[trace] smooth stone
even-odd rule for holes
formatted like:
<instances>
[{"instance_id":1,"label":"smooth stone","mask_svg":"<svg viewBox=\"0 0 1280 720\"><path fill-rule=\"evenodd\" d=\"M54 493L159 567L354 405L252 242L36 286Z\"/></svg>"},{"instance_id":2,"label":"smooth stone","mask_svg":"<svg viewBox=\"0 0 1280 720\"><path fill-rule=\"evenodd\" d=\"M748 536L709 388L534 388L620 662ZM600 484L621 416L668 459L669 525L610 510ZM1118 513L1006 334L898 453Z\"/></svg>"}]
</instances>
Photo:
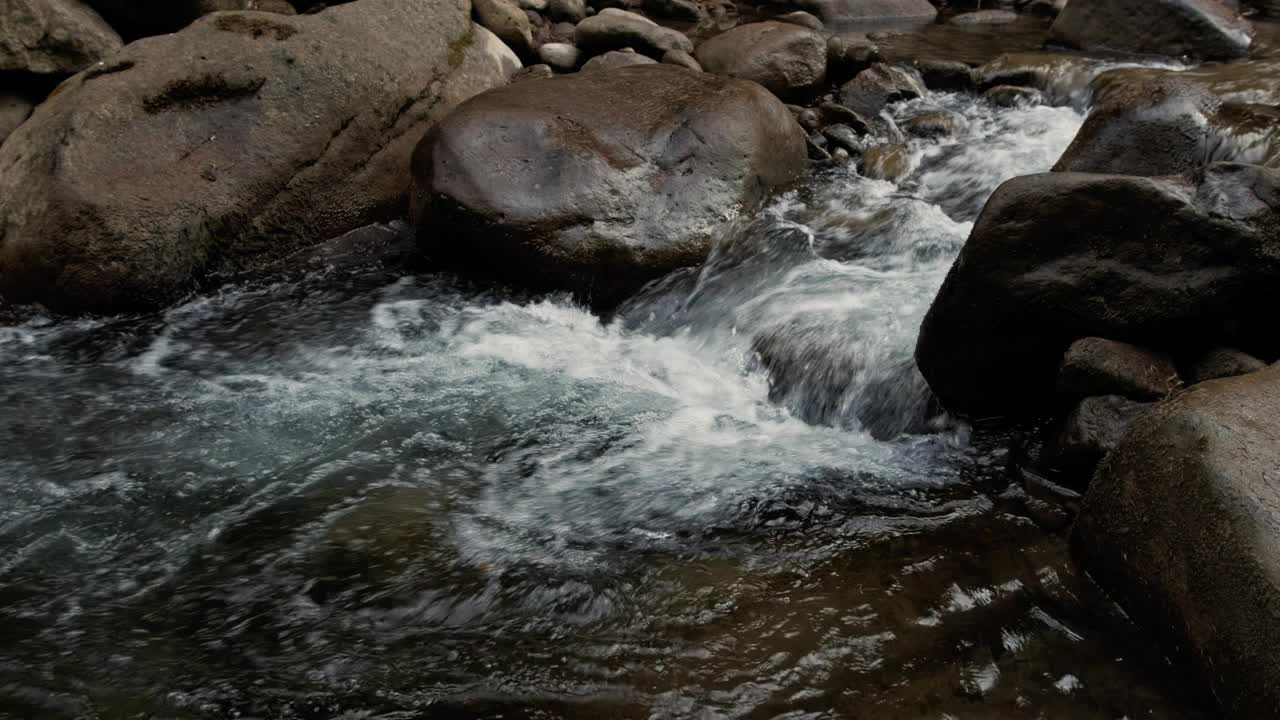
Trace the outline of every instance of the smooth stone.
<instances>
[{"instance_id":1,"label":"smooth stone","mask_svg":"<svg viewBox=\"0 0 1280 720\"><path fill-rule=\"evenodd\" d=\"M1176 366L1169 356L1127 343L1091 336L1073 342L1065 353L1058 374L1058 392L1067 397L1083 397L1099 395L1118 395L1139 401L1153 401L1163 399L1180 387L1181 383Z\"/></svg>"},{"instance_id":2,"label":"smooth stone","mask_svg":"<svg viewBox=\"0 0 1280 720\"><path fill-rule=\"evenodd\" d=\"M513 83L534 80L547 79L555 76L555 72L552 67L546 64L535 64L523 68L512 75L509 82Z\"/></svg>"},{"instance_id":3,"label":"smooth stone","mask_svg":"<svg viewBox=\"0 0 1280 720\"><path fill-rule=\"evenodd\" d=\"M607 52L590 59L582 67L581 72L598 72L636 65L657 64L657 61L647 56L640 54L629 48L625 48L621 50Z\"/></svg>"},{"instance_id":4,"label":"smooth stone","mask_svg":"<svg viewBox=\"0 0 1280 720\"><path fill-rule=\"evenodd\" d=\"M888 105L900 101L918 98L924 95L926 90L918 74L912 69L878 62L860 73L840 88L839 96L841 104L867 117L875 117Z\"/></svg>"},{"instance_id":5,"label":"smooth stone","mask_svg":"<svg viewBox=\"0 0 1280 720\"><path fill-rule=\"evenodd\" d=\"M883 60L877 45L863 36L834 35L827 40L828 76L835 83L846 82L873 65Z\"/></svg>"},{"instance_id":6,"label":"smooth stone","mask_svg":"<svg viewBox=\"0 0 1280 720\"><path fill-rule=\"evenodd\" d=\"M526 58L533 54L534 46L529 19L517 5L509 0L472 0L473 8L480 25L491 31L521 57Z\"/></svg>"},{"instance_id":7,"label":"smooth stone","mask_svg":"<svg viewBox=\"0 0 1280 720\"><path fill-rule=\"evenodd\" d=\"M705 71L757 82L781 98L792 98L809 96L826 81L827 45L822 35L801 26L772 21L765 21L740 26L707 40L697 47L695 56Z\"/></svg>"},{"instance_id":8,"label":"smooth stone","mask_svg":"<svg viewBox=\"0 0 1280 720\"><path fill-rule=\"evenodd\" d=\"M848 126L860 135L865 135L871 132L872 127L870 122L860 114L838 103L827 101L819 104L817 111L821 118L821 124L842 124Z\"/></svg>"},{"instance_id":9,"label":"smooth stone","mask_svg":"<svg viewBox=\"0 0 1280 720\"><path fill-rule=\"evenodd\" d=\"M947 91L973 91L976 86L973 69L968 65L960 61L932 60L914 60L913 66L920 75L925 86L929 89Z\"/></svg>"},{"instance_id":10,"label":"smooth stone","mask_svg":"<svg viewBox=\"0 0 1280 720\"><path fill-rule=\"evenodd\" d=\"M588 54L593 54L630 47L641 53L659 58L668 50L679 50L690 53L694 51L693 43L687 36L675 30L662 27L639 15L621 10L607 9L578 23L575 31L576 45Z\"/></svg>"},{"instance_id":11,"label":"smooth stone","mask_svg":"<svg viewBox=\"0 0 1280 720\"><path fill-rule=\"evenodd\" d=\"M581 64L583 54L576 46L566 43L545 43L538 48L538 58L553 69L560 72L572 72Z\"/></svg>"},{"instance_id":12,"label":"smooth stone","mask_svg":"<svg viewBox=\"0 0 1280 720\"><path fill-rule=\"evenodd\" d=\"M772 17L775 21L798 25L812 30L819 31L825 29L822 20L810 13L803 11L796 11Z\"/></svg>"},{"instance_id":13,"label":"smooth stone","mask_svg":"<svg viewBox=\"0 0 1280 720\"><path fill-rule=\"evenodd\" d=\"M803 132L781 102L757 84L655 63L510 85L472 98L433 127L421 142L413 160L412 210L421 246L432 255L489 276L540 289L570 291L599 308L611 307L657 277L704 261L715 236L729 219L761 203L772 189L795 179L806 168Z\"/></svg>"},{"instance_id":14,"label":"smooth stone","mask_svg":"<svg viewBox=\"0 0 1280 720\"><path fill-rule=\"evenodd\" d=\"M551 19L555 21L572 23L576 25L587 17L587 8L585 0L548 0L548 8L547 13Z\"/></svg>"},{"instance_id":15,"label":"smooth stone","mask_svg":"<svg viewBox=\"0 0 1280 720\"><path fill-rule=\"evenodd\" d=\"M851 155L861 155L864 149L864 144L859 133L849 126L838 123L826 126L823 130L823 134L833 146L845 149Z\"/></svg>"},{"instance_id":16,"label":"smooth stone","mask_svg":"<svg viewBox=\"0 0 1280 720\"><path fill-rule=\"evenodd\" d=\"M691 21L695 22L704 17L705 13L695 0L643 0L643 7L645 12L652 16L677 20Z\"/></svg>"}]
</instances>

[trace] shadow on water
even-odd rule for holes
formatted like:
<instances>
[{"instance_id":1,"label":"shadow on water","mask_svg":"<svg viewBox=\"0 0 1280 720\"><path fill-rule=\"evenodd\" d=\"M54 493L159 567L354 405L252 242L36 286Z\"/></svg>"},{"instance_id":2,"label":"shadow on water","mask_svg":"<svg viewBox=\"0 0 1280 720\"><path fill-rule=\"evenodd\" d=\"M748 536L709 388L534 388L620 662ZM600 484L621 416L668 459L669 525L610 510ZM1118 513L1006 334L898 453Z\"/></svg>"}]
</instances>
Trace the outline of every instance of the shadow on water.
<instances>
[{"instance_id":1,"label":"shadow on water","mask_svg":"<svg viewBox=\"0 0 1280 720\"><path fill-rule=\"evenodd\" d=\"M1062 537L1036 524L1008 472L1008 436L961 426L940 413L910 360L918 323L986 196L1005 178L1050 167L1082 121L1072 108L1027 107L997 113L969 98L931 94L894 112L951 109L964 119L956 138L910 145L911 176L895 185L834 168L726 231L706 265L657 281L604 323L562 297L528 297L435 274L403 276L392 266L231 288L150 317L55 322L24 316L0 328L0 447L0 714L7 717L520 718L1203 718L1147 642L1072 569Z\"/></svg>"}]
</instances>

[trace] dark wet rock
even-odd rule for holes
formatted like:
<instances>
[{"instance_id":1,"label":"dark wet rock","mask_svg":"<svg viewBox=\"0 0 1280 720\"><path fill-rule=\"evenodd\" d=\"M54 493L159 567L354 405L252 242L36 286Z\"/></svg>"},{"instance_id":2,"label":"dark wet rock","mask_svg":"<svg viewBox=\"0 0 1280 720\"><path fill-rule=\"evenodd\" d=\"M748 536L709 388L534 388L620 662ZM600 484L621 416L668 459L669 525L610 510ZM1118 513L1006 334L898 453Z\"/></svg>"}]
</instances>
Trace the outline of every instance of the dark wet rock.
<instances>
[{"instance_id":1,"label":"dark wet rock","mask_svg":"<svg viewBox=\"0 0 1280 720\"><path fill-rule=\"evenodd\" d=\"M904 123L902 129L909 135L922 138L933 139L944 137L954 134L961 122L960 117L954 113L946 111L932 111L915 115Z\"/></svg>"},{"instance_id":2,"label":"dark wet rock","mask_svg":"<svg viewBox=\"0 0 1280 720\"><path fill-rule=\"evenodd\" d=\"M689 53L679 50L670 50L663 54L661 62L682 67L699 72L704 70L700 63Z\"/></svg>"},{"instance_id":3,"label":"dark wet rock","mask_svg":"<svg viewBox=\"0 0 1280 720\"><path fill-rule=\"evenodd\" d=\"M547 14L553 21L566 22L576 24L587 17L587 8L584 0L548 0L548 7Z\"/></svg>"},{"instance_id":4,"label":"dark wet rock","mask_svg":"<svg viewBox=\"0 0 1280 720\"><path fill-rule=\"evenodd\" d=\"M1221 717L1272 718L1280 704L1280 626L1274 616L1280 604L1280 489L1275 474L1280 464L1280 367L1248 375L1199 385L1138 420L1095 475L1073 530L1072 545L1077 559L1131 618L1154 634L1173 657L1198 673L1221 705Z\"/></svg>"},{"instance_id":5,"label":"dark wet rock","mask_svg":"<svg viewBox=\"0 0 1280 720\"><path fill-rule=\"evenodd\" d=\"M78 72L119 50L123 44L120 36L94 11L77 0L7 0L0 12L0 71L15 71L39 74L68 75Z\"/></svg>"},{"instance_id":6,"label":"dark wet rock","mask_svg":"<svg viewBox=\"0 0 1280 720\"><path fill-rule=\"evenodd\" d=\"M622 10L607 9L578 23L575 33L577 46L589 54L629 48L658 59L667 51L675 49L693 53L693 43L683 34L673 29L662 27L642 16Z\"/></svg>"},{"instance_id":7,"label":"dark wet rock","mask_svg":"<svg viewBox=\"0 0 1280 720\"><path fill-rule=\"evenodd\" d=\"M1095 337L1079 339L1071 344L1064 356L1058 375L1058 392L1069 397L1083 397L1097 395L1120 395L1133 400L1150 401L1163 399L1181 385L1174 361L1166 355L1127 343Z\"/></svg>"},{"instance_id":8,"label":"dark wet rock","mask_svg":"<svg viewBox=\"0 0 1280 720\"><path fill-rule=\"evenodd\" d=\"M1117 395L1085 397L1064 420L1055 437L1045 460L1084 485L1105 456L1116 449L1131 425L1154 408L1156 404L1139 402Z\"/></svg>"},{"instance_id":9,"label":"dark wet rock","mask_svg":"<svg viewBox=\"0 0 1280 720\"><path fill-rule=\"evenodd\" d=\"M240 11L247 10L288 15L293 15L296 11L290 3L284 0L86 0L86 4L98 12L113 27L127 38L170 33L181 29L204 15L218 11Z\"/></svg>"},{"instance_id":10,"label":"dark wet rock","mask_svg":"<svg viewBox=\"0 0 1280 720\"><path fill-rule=\"evenodd\" d=\"M820 133L815 131L806 134L806 148L808 159L816 161L825 161L831 159L829 149L829 141Z\"/></svg>"},{"instance_id":11,"label":"dark wet rock","mask_svg":"<svg viewBox=\"0 0 1280 720\"><path fill-rule=\"evenodd\" d=\"M1107 2L1070 2L1057 17L1051 29L1052 39L1071 47L1089 50L1108 50L1133 53L1169 55L1174 57L1189 56L1207 59L1229 59L1245 56L1251 43L1251 27L1221 0L1111 0Z\"/></svg>"},{"instance_id":12,"label":"dark wet rock","mask_svg":"<svg viewBox=\"0 0 1280 720\"><path fill-rule=\"evenodd\" d=\"M927 0L804 0L796 4L817 15L825 24L845 24L863 21L915 19L916 20L930 20L936 17L938 10Z\"/></svg>"},{"instance_id":13,"label":"dark wet rock","mask_svg":"<svg viewBox=\"0 0 1280 720\"><path fill-rule=\"evenodd\" d=\"M15 95L0 94L0 144L31 115L34 105L25 98Z\"/></svg>"},{"instance_id":14,"label":"dark wet rock","mask_svg":"<svg viewBox=\"0 0 1280 720\"><path fill-rule=\"evenodd\" d=\"M827 50L826 42L820 34L801 26L780 22L766 21L743 25L709 39L698 46L695 55L705 71L757 82L781 98L807 97L826 80Z\"/></svg>"},{"instance_id":15,"label":"dark wet rock","mask_svg":"<svg viewBox=\"0 0 1280 720\"><path fill-rule=\"evenodd\" d=\"M825 123L822 113L812 107L801 111L796 117L797 121L805 130L810 132L820 130Z\"/></svg>"},{"instance_id":16,"label":"dark wet rock","mask_svg":"<svg viewBox=\"0 0 1280 720\"><path fill-rule=\"evenodd\" d=\"M867 117L875 117L890 103L917 98L925 94L926 90L919 76L913 69L882 63L877 63L859 74L840 88L840 103Z\"/></svg>"},{"instance_id":17,"label":"dark wet rock","mask_svg":"<svg viewBox=\"0 0 1280 720\"><path fill-rule=\"evenodd\" d=\"M697 21L706 15L695 0L644 0L643 5L644 11L651 16L676 20Z\"/></svg>"},{"instance_id":18,"label":"dark wet rock","mask_svg":"<svg viewBox=\"0 0 1280 720\"><path fill-rule=\"evenodd\" d=\"M639 54L629 47L621 50L607 52L590 59L582 67L581 72L601 72L629 66L638 65L657 64L657 61L645 55Z\"/></svg>"},{"instance_id":19,"label":"dark wet rock","mask_svg":"<svg viewBox=\"0 0 1280 720\"><path fill-rule=\"evenodd\" d=\"M548 8L548 0L518 0L517 5L520 9L531 12L541 14L547 12Z\"/></svg>"},{"instance_id":20,"label":"dark wet rock","mask_svg":"<svg viewBox=\"0 0 1280 720\"><path fill-rule=\"evenodd\" d=\"M567 43L545 43L538 48L538 56L541 61L557 71L562 72L572 72L582 63L583 53L574 45Z\"/></svg>"},{"instance_id":21,"label":"dark wet rock","mask_svg":"<svg viewBox=\"0 0 1280 720\"><path fill-rule=\"evenodd\" d=\"M1184 179L1065 173L1032 175L1007 181L991 196L923 323L916 353L922 370L949 410L977 417L1036 413L1051 405L1058 364L1070 344L1080 337L1107 337L1175 352L1227 344L1266 357L1280 356L1269 308L1280 302L1280 239L1280 171L1246 165L1219 163L1208 167L1198 185Z\"/></svg>"},{"instance_id":22,"label":"dark wet rock","mask_svg":"<svg viewBox=\"0 0 1280 720\"><path fill-rule=\"evenodd\" d=\"M989 102L999 107L1009 108L1021 106L1043 104L1045 100L1044 96L1038 89L1008 85L999 85L986 90L982 96Z\"/></svg>"},{"instance_id":23,"label":"dark wet rock","mask_svg":"<svg viewBox=\"0 0 1280 720\"><path fill-rule=\"evenodd\" d=\"M363 225L402 214L409 180L408 162L418 136L460 100L504 82L519 62L490 32L472 24L465 9L445 0L362 0L307 17L231 12L205 18L182 32L131 44L105 64L68 80L0 148L0 292L13 302L40 302L60 312L105 312L158 307L226 273L254 267Z\"/></svg>"},{"instance_id":24,"label":"dark wet rock","mask_svg":"<svg viewBox=\"0 0 1280 720\"><path fill-rule=\"evenodd\" d=\"M895 182L905 177L911 170L910 156L907 147L901 144L880 144L867 149L863 154L862 167L861 171L864 176L873 179Z\"/></svg>"},{"instance_id":25,"label":"dark wet rock","mask_svg":"<svg viewBox=\"0 0 1280 720\"><path fill-rule=\"evenodd\" d=\"M861 155L865 145L858 132L847 125L838 123L826 126L822 132L832 146L844 149L851 155Z\"/></svg>"},{"instance_id":26,"label":"dark wet rock","mask_svg":"<svg viewBox=\"0 0 1280 720\"><path fill-rule=\"evenodd\" d=\"M933 90L950 91L971 91L975 89L974 70L968 65L960 61L938 60L927 59L914 61L913 66L920 75L926 87Z\"/></svg>"},{"instance_id":27,"label":"dark wet rock","mask_svg":"<svg viewBox=\"0 0 1280 720\"><path fill-rule=\"evenodd\" d=\"M848 81L864 70L883 60L877 45L864 37L860 36L834 35L827 41L828 75L831 80L837 83Z\"/></svg>"},{"instance_id":28,"label":"dark wet rock","mask_svg":"<svg viewBox=\"0 0 1280 720\"><path fill-rule=\"evenodd\" d=\"M963 13L955 16L948 20L949 24L964 26L989 25L996 25L1012 23L1018 21L1019 17L1017 13L1009 10L991 9Z\"/></svg>"},{"instance_id":29,"label":"dark wet rock","mask_svg":"<svg viewBox=\"0 0 1280 720\"><path fill-rule=\"evenodd\" d=\"M654 278L705 259L714 233L731 215L760 201L770 189L792 180L806 167L803 133L784 105L757 84L656 64L514 85L479 96L461 106L427 134L414 157L413 209L422 243L429 252L524 285L571 290L603 307L617 302Z\"/></svg>"},{"instance_id":30,"label":"dark wet rock","mask_svg":"<svg viewBox=\"0 0 1280 720\"><path fill-rule=\"evenodd\" d=\"M1182 72L1148 68L1125 68L1102 73L1093 83L1094 104L1082 128L1056 165L1054 170L1160 176L1194 172L1209 162L1234 161L1275 165L1280 159L1280 62L1266 60L1227 65L1211 65Z\"/></svg>"},{"instance_id":31,"label":"dark wet rock","mask_svg":"<svg viewBox=\"0 0 1280 720\"><path fill-rule=\"evenodd\" d=\"M974 70L974 81L978 83L978 90L986 91L1001 85L1013 85L1021 87L1033 87L1053 97L1065 97L1076 92L1088 92L1089 84L1105 64L1105 60L1082 55L1073 55L1062 53L1006 53Z\"/></svg>"},{"instance_id":32,"label":"dark wet rock","mask_svg":"<svg viewBox=\"0 0 1280 720\"><path fill-rule=\"evenodd\" d=\"M819 31L825 29L822 20L810 13L803 11L795 11L788 13L776 16L772 19L781 22L793 24L808 28L812 30Z\"/></svg>"},{"instance_id":33,"label":"dark wet rock","mask_svg":"<svg viewBox=\"0 0 1280 720\"><path fill-rule=\"evenodd\" d=\"M532 57L534 50L534 43L529 19L521 9L511 0L473 0L472 4L477 21L504 42L522 58Z\"/></svg>"},{"instance_id":34,"label":"dark wet rock","mask_svg":"<svg viewBox=\"0 0 1280 720\"><path fill-rule=\"evenodd\" d=\"M865 135L871 131L871 124L867 119L845 106L832 102L822 102L816 109L824 125L841 124L851 127L858 135Z\"/></svg>"},{"instance_id":35,"label":"dark wet rock","mask_svg":"<svg viewBox=\"0 0 1280 720\"><path fill-rule=\"evenodd\" d=\"M551 78L556 74L552 67L546 64L535 64L520 69L511 76L510 81L512 83Z\"/></svg>"},{"instance_id":36,"label":"dark wet rock","mask_svg":"<svg viewBox=\"0 0 1280 720\"><path fill-rule=\"evenodd\" d=\"M1189 384L1196 384L1212 380L1243 375L1259 371L1267 367L1265 362L1250 354L1231 348L1222 347L1210 350L1199 357L1190 365L1187 374Z\"/></svg>"}]
</instances>

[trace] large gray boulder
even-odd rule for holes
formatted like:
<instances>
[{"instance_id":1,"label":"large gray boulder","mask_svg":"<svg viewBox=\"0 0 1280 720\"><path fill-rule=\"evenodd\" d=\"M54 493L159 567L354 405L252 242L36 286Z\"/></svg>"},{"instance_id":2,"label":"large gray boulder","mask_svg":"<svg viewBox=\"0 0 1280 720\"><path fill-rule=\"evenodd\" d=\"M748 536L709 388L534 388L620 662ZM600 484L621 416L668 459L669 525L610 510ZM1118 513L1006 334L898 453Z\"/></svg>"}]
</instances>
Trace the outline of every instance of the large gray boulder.
<instances>
[{"instance_id":1,"label":"large gray boulder","mask_svg":"<svg viewBox=\"0 0 1280 720\"><path fill-rule=\"evenodd\" d=\"M602 307L617 302L654 278L705 259L713 236L726 221L757 203L772 189L793 179L806 168L803 132L782 103L758 85L659 63L524 83L484 94L462 105L427 134L414 157L413 211L421 243L434 255L467 264L488 275L539 288L570 290Z\"/></svg>"},{"instance_id":2,"label":"large gray boulder","mask_svg":"<svg viewBox=\"0 0 1280 720\"><path fill-rule=\"evenodd\" d=\"M1251 27L1229 4L1220 0L1087 0L1067 3L1051 27L1051 35L1054 40L1074 48L1217 59L1239 58L1247 54L1251 41Z\"/></svg>"},{"instance_id":3,"label":"large gray boulder","mask_svg":"<svg viewBox=\"0 0 1280 720\"><path fill-rule=\"evenodd\" d=\"M1052 403L1058 364L1069 344L1082 337L1106 337L1188 357L1225 344L1268 358L1280 356L1280 337L1273 331L1273 309L1280 300L1280 171L1249 165L1220 163L1208 166L1198 185L1184 179L1065 173L1049 173L1010 179L992 195L923 322L916 353L921 370L946 407L955 412L980 417L1040 413Z\"/></svg>"},{"instance_id":4,"label":"large gray boulder","mask_svg":"<svg viewBox=\"0 0 1280 720\"><path fill-rule=\"evenodd\" d=\"M1154 176L1190 173L1215 160L1272 165L1280 164L1280 63L1274 58L1227 64L1209 64L1192 70L1178 71L1147 67L1132 67L1103 72L1092 82L1093 104L1085 123L1054 169L1062 171L1112 173Z\"/></svg>"},{"instance_id":5,"label":"large gray boulder","mask_svg":"<svg viewBox=\"0 0 1280 720\"><path fill-rule=\"evenodd\" d=\"M15 71L41 74L64 75L74 74L122 48L122 38L94 11L77 0L0 0L0 71Z\"/></svg>"},{"instance_id":6,"label":"large gray boulder","mask_svg":"<svg viewBox=\"0 0 1280 720\"><path fill-rule=\"evenodd\" d=\"M697 47L696 58L705 71L757 82L781 98L798 98L812 93L826 81L827 43L822 34L798 25L773 21L766 21L739 26L706 41Z\"/></svg>"},{"instance_id":7,"label":"large gray boulder","mask_svg":"<svg viewBox=\"0 0 1280 720\"><path fill-rule=\"evenodd\" d=\"M465 98L504 82L520 63L492 34L470 21L468 6L448 0L362 0L310 15L293 17L260 13L223 13L204 18L180 33L131 44L109 61L69 80L0 147L0 293L13 302L39 302L61 312L106 312L157 307L228 272L247 269L404 210L412 149L427 128Z\"/></svg>"},{"instance_id":8,"label":"large gray boulder","mask_svg":"<svg viewBox=\"0 0 1280 720\"><path fill-rule=\"evenodd\" d=\"M1086 569L1131 616L1163 641L1167 651L1195 668L1221 704L1222 718L1271 718L1280 713L1280 638L1280 479L1280 366L1249 375L1200 385L1140 418L1094 476L1072 535L1073 550Z\"/></svg>"}]
</instances>

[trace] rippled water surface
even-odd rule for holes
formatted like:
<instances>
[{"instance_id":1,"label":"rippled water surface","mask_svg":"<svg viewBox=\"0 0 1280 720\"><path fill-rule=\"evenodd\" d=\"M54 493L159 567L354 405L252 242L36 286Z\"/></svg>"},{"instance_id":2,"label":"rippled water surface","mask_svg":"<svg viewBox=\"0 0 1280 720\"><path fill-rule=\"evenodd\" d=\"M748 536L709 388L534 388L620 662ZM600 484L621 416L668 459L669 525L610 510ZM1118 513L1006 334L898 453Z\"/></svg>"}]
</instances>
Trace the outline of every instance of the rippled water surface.
<instances>
[{"instance_id":1,"label":"rippled water surface","mask_svg":"<svg viewBox=\"0 0 1280 720\"><path fill-rule=\"evenodd\" d=\"M59 322L28 316L0 329L0 715L17 718L447 718L1197 718L1158 656L1071 568L1061 536L1044 530L1023 507L1000 434L963 427L939 415L910 359L918 324L984 200L1002 179L1049 168L1082 122L1076 109L1039 107L997 111L957 96L935 95L896 108L898 117L941 106L965 117L957 138L912 144L912 176L897 186L829 168L758 213L729 225L706 266L661 280L603 322L564 298L526 297L438 274L395 271L323 272L269 286L243 286L194 299L159 316Z\"/></svg>"}]
</instances>

